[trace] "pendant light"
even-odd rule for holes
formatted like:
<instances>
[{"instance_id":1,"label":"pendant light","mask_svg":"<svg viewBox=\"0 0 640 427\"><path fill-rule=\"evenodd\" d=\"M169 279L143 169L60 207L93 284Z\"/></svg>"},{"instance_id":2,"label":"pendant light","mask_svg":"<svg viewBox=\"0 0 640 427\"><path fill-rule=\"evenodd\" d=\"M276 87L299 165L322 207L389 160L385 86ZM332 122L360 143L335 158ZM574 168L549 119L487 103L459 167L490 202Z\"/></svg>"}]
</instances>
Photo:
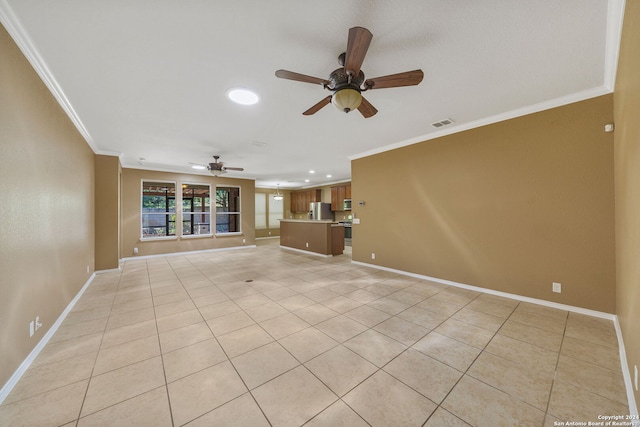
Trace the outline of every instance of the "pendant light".
<instances>
[{"instance_id":1,"label":"pendant light","mask_svg":"<svg viewBox=\"0 0 640 427\"><path fill-rule=\"evenodd\" d=\"M280 193L279 188L279 184L277 184L277 189L276 193L273 197L274 200L279 201L283 200L283 195Z\"/></svg>"}]
</instances>

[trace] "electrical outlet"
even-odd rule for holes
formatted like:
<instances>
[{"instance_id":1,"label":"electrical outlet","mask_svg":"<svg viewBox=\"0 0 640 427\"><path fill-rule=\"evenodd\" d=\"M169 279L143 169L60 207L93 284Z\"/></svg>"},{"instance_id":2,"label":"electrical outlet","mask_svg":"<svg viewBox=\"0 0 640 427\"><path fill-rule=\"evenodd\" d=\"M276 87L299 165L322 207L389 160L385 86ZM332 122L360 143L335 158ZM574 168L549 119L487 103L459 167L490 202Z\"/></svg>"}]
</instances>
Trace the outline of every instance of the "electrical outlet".
<instances>
[{"instance_id":1,"label":"electrical outlet","mask_svg":"<svg viewBox=\"0 0 640 427\"><path fill-rule=\"evenodd\" d=\"M138 254L138 248L136 247L133 248L133 253L136 254Z\"/></svg>"},{"instance_id":2,"label":"electrical outlet","mask_svg":"<svg viewBox=\"0 0 640 427\"><path fill-rule=\"evenodd\" d=\"M90 266L88 265L87 264L86 269L87 273L90 273Z\"/></svg>"},{"instance_id":3,"label":"electrical outlet","mask_svg":"<svg viewBox=\"0 0 640 427\"><path fill-rule=\"evenodd\" d=\"M242 243L245 244L246 243L246 239L243 238Z\"/></svg>"},{"instance_id":4,"label":"electrical outlet","mask_svg":"<svg viewBox=\"0 0 640 427\"><path fill-rule=\"evenodd\" d=\"M553 282L552 285L552 291L555 293L561 293L561 283Z\"/></svg>"},{"instance_id":5,"label":"electrical outlet","mask_svg":"<svg viewBox=\"0 0 640 427\"><path fill-rule=\"evenodd\" d=\"M309 247L309 243L307 241L306 243L306 247L308 248Z\"/></svg>"},{"instance_id":6,"label":"electrical outlet","mask_svg":"<svg viewBox=\"0 0 640 427\"><path fill-rule=\"evenodd\" d=\"M39 316L36 316L35 321L35 331L42 327L42 322L41 324Z\"/></svg>"},{"instance_id":7,"label":"electrical outlet","mask_svg":"<svg viewBox=\"0 0 640 427\"><path fill-rule=\"evenodd\" d=\"M29 325L29 331L30 335L28 336L32 337L34 335L35 331L35 326L34 321L31 321Z\"/></svg>"},{"instance_id":8,"label":"electrical outlet","mask_svg":"<svg viewBox=\"0 0 640 427\"><path fill-rule=\"evenodd\" d=\"M375 253L371 253L371 259L374 260L376 259L376 255Z\"/></svg>"},{"instance_id":9,"label":"electrical outlet","mask_svg":"<svg viewBox=\"0 0 640 427\"><path fill-rule=\"evenodd\" d=\"M638 366L636 365L634 365L634 382L635 390L638 391Z\"/></svg>"}]
</instances>

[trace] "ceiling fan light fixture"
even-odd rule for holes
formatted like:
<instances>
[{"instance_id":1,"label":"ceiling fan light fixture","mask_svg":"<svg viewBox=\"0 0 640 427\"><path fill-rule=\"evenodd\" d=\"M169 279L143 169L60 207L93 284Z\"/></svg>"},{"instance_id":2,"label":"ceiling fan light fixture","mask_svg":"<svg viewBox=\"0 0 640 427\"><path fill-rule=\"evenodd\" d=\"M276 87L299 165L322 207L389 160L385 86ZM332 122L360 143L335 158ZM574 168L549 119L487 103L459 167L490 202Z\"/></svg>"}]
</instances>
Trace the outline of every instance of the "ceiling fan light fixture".
<instances>
[{"instance_id":1,"label":"ceiling fan light fixture","mask_svg":"<svg viewBox=\"0 0 640 427\"><path fill-rule=\"evenodd\" d=\"M259 96L254 92L248 89L244 88L230 88L226 93L227 98L234 102L238 104L245 105L253 105L259 102Z\"/></svg>"},{"instance_id":2,"label":"ceiling fan light fixture","mask_svg":"<svg viewBox=\"0 0 640 427\"><path fill-rule=\"evenodd\" d=\"M362 97L361 93L357 90L352 88L346 87L348 88L341 89L335 92L332 97L332 103L341 111L347 113L358 108L362 101Z\"/></svg>"}]
</instances>

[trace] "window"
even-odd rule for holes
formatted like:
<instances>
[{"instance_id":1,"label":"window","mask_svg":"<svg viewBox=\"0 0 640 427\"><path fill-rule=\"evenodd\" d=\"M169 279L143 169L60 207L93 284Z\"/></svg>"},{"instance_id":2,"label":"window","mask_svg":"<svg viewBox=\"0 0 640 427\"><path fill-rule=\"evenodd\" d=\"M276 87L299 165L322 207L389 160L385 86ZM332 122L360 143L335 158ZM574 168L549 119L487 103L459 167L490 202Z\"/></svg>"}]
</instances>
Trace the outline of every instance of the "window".
<instances>
[{"instance_id":1,"label":"window","mask_svg":"<svg viewBox=\"0 0 640 427\"><path fill-rule=\"evenodd\" d=\"M142 181L142 216L141 232L142 238L156 238L172 236L176 236L176 222L175 183L167 182Z\"/></svg>"},{"instance_id":2,"label":"window","mask_svg":"<svg viewBox=\"0 0 640 427\"><path fill-rule=\"evenodd\" d=\"M255 229L267 229L267 217L266 198L267 194L255 192Z\"/></svg>"},{"instance_id":3,"label":"window","mask_svg":"<svg viewBox=\"0 0 640 427\"><path fill-rule=\"evenodd\" d=\"M240 208L240 187L225 187L221 186L216 188L216 234L239 233L241 232L240 223L241 225Z\"/></svg>"},{"instance_id":4,"label":"window","mask_svg":"<svg viewBox=\"0 0 640 427\"><path fill-rule=\"evenodd\" d=\"M210 194L210 186L205 184L182 184L182 235L211 235L211 217Z\"/></svg>"},{"instance_id":5,"label":"window","mask_svg":"<svg viewBox=\"0 0 640 427\"><path fill-rule=\"evenodd\" d=\"M275 229L280 228L280 223L279 219L283 219L284 215L283 200L275 200L270 196L268 206L269 206L268 215L269 220L268 221L268 225L270 229Z\"/></svg>"}]
</instances>

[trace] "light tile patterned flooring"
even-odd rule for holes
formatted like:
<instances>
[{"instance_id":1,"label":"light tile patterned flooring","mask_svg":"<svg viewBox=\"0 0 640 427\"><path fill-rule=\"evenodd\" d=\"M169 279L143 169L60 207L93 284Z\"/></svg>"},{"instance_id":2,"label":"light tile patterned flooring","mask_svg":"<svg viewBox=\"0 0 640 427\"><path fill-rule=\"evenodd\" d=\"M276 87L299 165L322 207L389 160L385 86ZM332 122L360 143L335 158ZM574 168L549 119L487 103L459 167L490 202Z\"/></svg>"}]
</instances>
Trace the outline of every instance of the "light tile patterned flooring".
<instances>
[{"instance_id":1,"label":"light tile patterned flooring","mask_svg":"<svg viewBox=\"0 0 640 427\"><path fill-rule=\"evenodd\" d=\"M627 414L628 410L614 328L610 321L493 296L351 264L348 255L325 259L267 245L249 249L162 257L126 261L122 272L99 274L38 357L0 407L0 426L69 426L333 426L553 426L555 421L596 421L599 414Z\"/></svg>"}]
</instances>

